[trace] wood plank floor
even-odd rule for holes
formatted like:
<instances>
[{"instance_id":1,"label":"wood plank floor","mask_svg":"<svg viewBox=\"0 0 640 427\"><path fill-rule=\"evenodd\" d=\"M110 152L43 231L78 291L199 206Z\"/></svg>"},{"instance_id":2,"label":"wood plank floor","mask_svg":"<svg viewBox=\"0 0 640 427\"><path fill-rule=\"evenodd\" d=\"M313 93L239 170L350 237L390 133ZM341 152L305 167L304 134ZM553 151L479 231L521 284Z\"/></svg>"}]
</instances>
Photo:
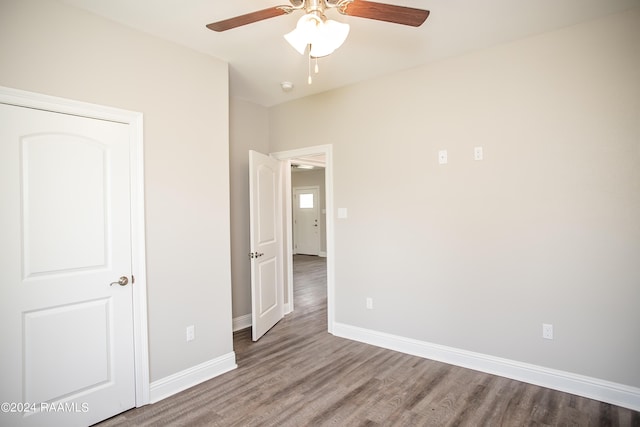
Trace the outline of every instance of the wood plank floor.
<instances>
[{"instance_id":1,"label":"wood plank floor","mask_svg":"<svg viewBox=\"0 0 640 427\"><path fill-rule=\"evenodd\" d=\"M234 333L234 347L239 368L155 404L131 410L99 424L103 427L116 426L429 426L640 426L640 413L612 405L536 386L335 337L327 333L326 302L326 265L323 258L296 255L294 265L295 311L281 321L257 343L252 343L250 329Z\"/></svg>"}]
</instances>

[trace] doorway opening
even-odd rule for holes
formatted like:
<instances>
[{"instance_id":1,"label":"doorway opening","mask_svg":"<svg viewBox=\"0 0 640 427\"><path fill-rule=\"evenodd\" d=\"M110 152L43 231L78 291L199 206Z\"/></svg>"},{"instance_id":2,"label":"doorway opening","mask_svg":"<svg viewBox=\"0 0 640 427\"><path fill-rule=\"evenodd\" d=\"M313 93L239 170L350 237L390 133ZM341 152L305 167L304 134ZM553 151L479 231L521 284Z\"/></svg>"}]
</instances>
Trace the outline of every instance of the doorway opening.
<instances>
[{"instance_id":1,"label":"doorway opening","mask_svg":"<svg viewBox=\"0 0 640 427\"><path fill-rule=\"evenodd\" d=\"M332 145L322 145L293 150L271 153L272 157L286 162L288 173L284 174L285 200L284 219L286 239L284 261L286 294L287 298L285 313L291 313L294 309L294 249L293 236L294 232L293 221L293 199L292 170L300 170L301 164L309 170L309 166L324 168L324 179L321 184L324 188L324 203L318 223L318 228L323 227L325 239L324 250L321 245L318 255L326 255L326 283L327 305L327 331L332 334L334 319L334 251L333 182Z\"/></svg>"}]
</instances>

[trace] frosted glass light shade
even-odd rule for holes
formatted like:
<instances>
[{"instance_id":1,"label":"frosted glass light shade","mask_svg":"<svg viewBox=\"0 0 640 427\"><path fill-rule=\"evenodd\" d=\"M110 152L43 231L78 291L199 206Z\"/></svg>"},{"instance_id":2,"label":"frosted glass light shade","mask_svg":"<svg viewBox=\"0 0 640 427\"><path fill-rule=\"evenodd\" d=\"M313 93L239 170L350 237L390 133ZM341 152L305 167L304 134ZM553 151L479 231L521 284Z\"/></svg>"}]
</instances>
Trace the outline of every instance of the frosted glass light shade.
<instances>
[{"instance_id":1,"label":"frosted glass light shade","mask_svg":"<svg viewBox=\"0 0 640 427\"><path fill-rule=\"evenodd\" d=\"M316 36L314 40L311 44L311 51L310 53L312 57L322 57L330 54L342 45L346 39L350 29L350 25L331 20L327 20L317 28Z\"/></svg>"},{"instance_id":2,"label":"frosted glass light shade","mask_svg":"<svg viewBox=\"0 0 640 427\"><path fill-rule=\"evenodd\" d=\"M318 27L322 22L320 18L313 14L308 14L301 17L298 21L295 29L292 31L284 35L284 37L294 49L302 55L305 51L308 44L310 44L313 39Z\"/></svg>"},{"instance_id":3,"label":"frosted glass light shade","mask_svg":"<svg viewBox=\"0 0 640 427\"><path fill-rule=\"evenodd\" d=\"M343 44L347 37L350 29L349 25L330 20L323 20L315 14L307 14L299 19L295 29L289 33L285 34L284 37L291 45L295 50L303 55L308 45L311 45L310 55L314 57L320 57L328 55Z\"/></svg>"}]
</instances>

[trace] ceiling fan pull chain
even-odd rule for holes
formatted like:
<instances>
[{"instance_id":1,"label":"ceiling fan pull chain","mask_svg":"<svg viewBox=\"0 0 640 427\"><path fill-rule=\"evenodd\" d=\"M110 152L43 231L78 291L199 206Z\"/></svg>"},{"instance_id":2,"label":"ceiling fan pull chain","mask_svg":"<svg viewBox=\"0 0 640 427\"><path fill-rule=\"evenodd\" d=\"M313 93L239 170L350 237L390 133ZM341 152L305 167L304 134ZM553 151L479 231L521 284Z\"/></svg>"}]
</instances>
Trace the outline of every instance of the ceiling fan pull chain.
<instances>
[{"instance_id":1,"label":"ceiling fan pull chain","mask_svg":"<svg viewBox=\"0 0 640 427\"><path fill-rule=\"evenodd\" d=\"M312 84L311 69L311 47L309 44L309 47L308 52L309 50L308 57L308 84L310 85Z\"/></svg>"}]
</instances>

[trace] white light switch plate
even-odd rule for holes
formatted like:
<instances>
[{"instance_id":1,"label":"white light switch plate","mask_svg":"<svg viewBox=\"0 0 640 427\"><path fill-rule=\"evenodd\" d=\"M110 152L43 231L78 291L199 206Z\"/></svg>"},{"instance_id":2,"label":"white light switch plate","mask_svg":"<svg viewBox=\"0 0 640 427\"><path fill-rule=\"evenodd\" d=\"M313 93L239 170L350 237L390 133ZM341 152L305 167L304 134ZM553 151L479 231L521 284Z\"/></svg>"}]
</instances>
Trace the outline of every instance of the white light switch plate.
<instances>
[{"instance_id":1,"label":"white light switch plate","mask_svg":"<svg viewBox=\"0 0 640 427\"><path fill-rule=\"evenodd\" d=\"M445 150L440 150L438 153L438 160L439 164L447 164L448 160L447 151Z\"/></svg>"},{"instance_id":2,"label":"white light switch plate","mask_svg":"<svg viewBox=\"0 0 640 427\"><path fill-rule=\"evenodd\" d=\"M347 208L338 208L337 217L340 219L344 219L348 217L348 213Z\"/></svg>"}]
</instances>

